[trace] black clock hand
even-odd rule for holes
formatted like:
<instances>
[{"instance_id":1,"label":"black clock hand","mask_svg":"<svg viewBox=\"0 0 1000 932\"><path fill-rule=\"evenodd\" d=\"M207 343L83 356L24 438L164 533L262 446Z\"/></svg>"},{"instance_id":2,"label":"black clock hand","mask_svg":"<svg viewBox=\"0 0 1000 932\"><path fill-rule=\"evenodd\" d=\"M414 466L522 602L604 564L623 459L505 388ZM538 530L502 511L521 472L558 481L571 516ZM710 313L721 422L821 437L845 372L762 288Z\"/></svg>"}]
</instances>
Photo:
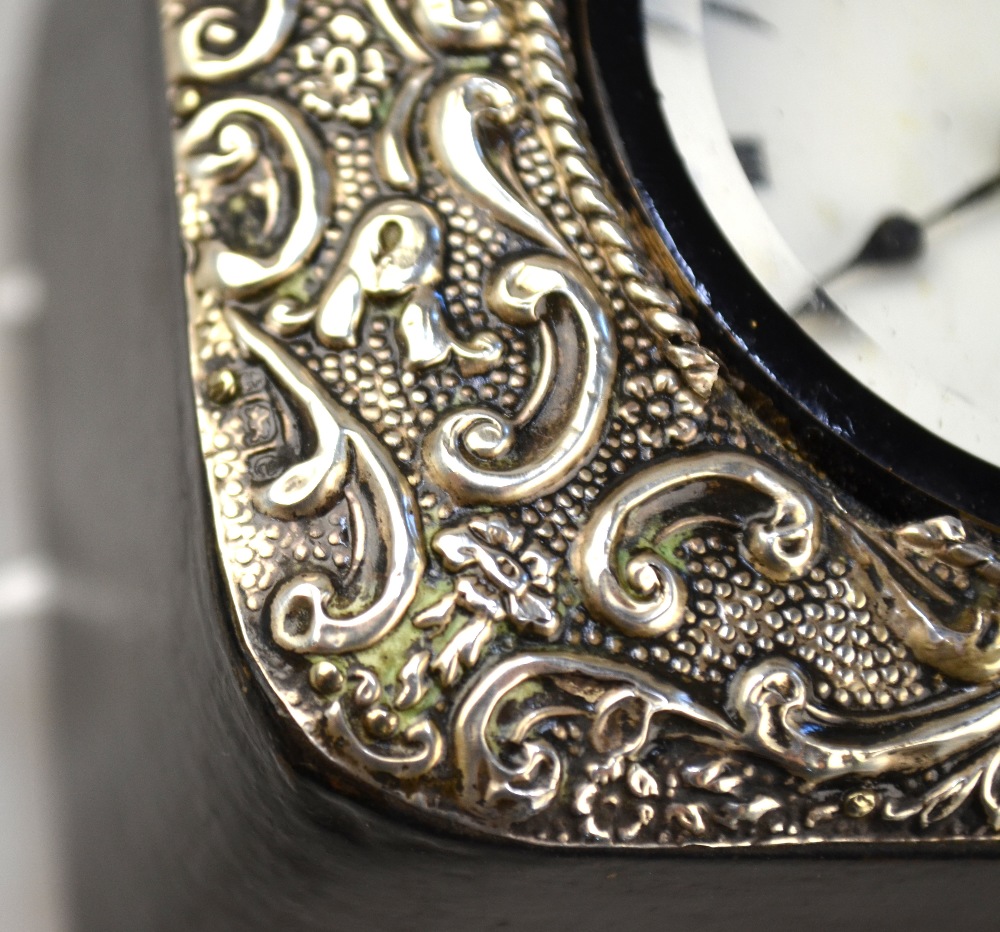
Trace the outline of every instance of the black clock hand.
<instances>
[{"instance_id":1,"label":"black clock hand","mask_svg":"<svg viewBox=\"0 0 1000 932\"><path fill-rule=\"evenodd\" d=\"M706 14L721 18L728 19L735 23L749 28L760 29L774 29L773 24L753 11L722 0L706 0L704 6Z\"/></svg>"},{"instance_id":2,"label":"black clock hand","mask_svg":"<svg viewBox=\"0 0 1000 932\"><path fill-rule=\"evenodd\" d=\"M775 29L774 24L754 12L739 5L725 0L707 0L704 4L704 13L706 17L729 21L737 26L764 31ZM674 17L667 4L661 4L653 0L648 0L643 13L647 20L669 30L689 35L694 35L689 25Z\"/></svg>"},{"instance_id":3,"label":"black clock hand","mask_svg":"<svg viewBox=\"0 0 1000 932\"><path fill-rule=\"evenodd\" d=\"M985 199L1000 190L1000 173L975 186L928 215L922 220L916 220L901 212L889 214L879 222L854 258L829 273L820 280L820 287L825 286L851 269L865 265L899 265L915 261L923 255L926 245L926 232L936 224L954 214Z\"/></svg>"}]
</instances>

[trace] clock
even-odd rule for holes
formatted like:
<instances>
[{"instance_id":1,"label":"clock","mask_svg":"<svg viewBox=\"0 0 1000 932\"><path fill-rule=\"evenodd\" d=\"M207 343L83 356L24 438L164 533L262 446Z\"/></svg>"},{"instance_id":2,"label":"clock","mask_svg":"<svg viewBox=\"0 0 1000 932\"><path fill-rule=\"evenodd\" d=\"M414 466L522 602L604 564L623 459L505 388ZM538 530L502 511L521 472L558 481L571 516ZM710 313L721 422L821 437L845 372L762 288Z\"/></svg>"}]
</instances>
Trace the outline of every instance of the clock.
<instances>
[{"instance_id":1,"label":"clock","mask_svg":"<svg viewBox=\"0 0 1000 932\"><path fill-rule=\"evenodd\" d=\"M630 17L632 39L611 28L612 15L602 4L590 4L587 37L600 73L603 123L614 126L615 151L678 267L740 363L823 452L824 462L866 498L891 512L924 494L996 524L1000 431L995 420L993 369L997 345L990 337L996 294L986 268L1000 225L1000 130L982 89L989 75L953 67L959 58L986 63L992 37L990 8L927 7L916 20L904 4L703 3L698 0L617 4L613 15Z\"/></svg>"},{"instance_id":2,"label":"clock","mask_svg":"<svg viewBox=\"0 0 1000 932\"><path fill-rule=\"evenodd\" d=\"M627 917L635 928L727 927L751 917L778 929L871 923L933 928L959 911L969 928L993 921L991 859L1000 838L999 549L990 529L991 466L906 417L836 361L809 331L816 280L851 260L853 244L810 272L807 251L765 198L761 170L778 191L781 143L762 122L721 124L751 201L804 269L805 300L757 268L674 134L677 114L652 79L639 3L538 0L235 0L162 2L64 3L50 28L60 70L42 85L36 178L38 251L53 309L44 336L47 475L63 615L54 638L61 755L80 915L88 928L218 928L328 927L332 915L353 928L605 928ZM928 227L919 203L887 205ZM828 302L860 309L830 285ZM79 152L93 172L81 185Z\"/></svg>"}]
</instances>

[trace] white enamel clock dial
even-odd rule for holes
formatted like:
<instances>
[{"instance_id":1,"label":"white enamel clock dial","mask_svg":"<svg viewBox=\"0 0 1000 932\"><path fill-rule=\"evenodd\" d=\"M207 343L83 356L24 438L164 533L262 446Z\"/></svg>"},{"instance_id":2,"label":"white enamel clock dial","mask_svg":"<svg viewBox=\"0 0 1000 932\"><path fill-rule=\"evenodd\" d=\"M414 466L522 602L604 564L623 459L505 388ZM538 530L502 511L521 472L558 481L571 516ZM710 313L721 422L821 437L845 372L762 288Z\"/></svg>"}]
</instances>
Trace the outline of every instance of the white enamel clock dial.
<instances>
[{"instance_id":1,"label":"white enamel clock dial","mask_svg":"<svg viewBox=\"0 0 1000 932\"><path fill-rule=\"evenodd\" d=\"M916 4L902 0L719 0L646 0L650 60L670 133L706 206L758 281L842 366L908 416L971 453L1000 465L1000 380L996 376L1000 350L1000 112L1000 6L990 0L938 0ZM920 248L906 249L895 238L871 261L856 261L873 233L889 217L904 234L919 237Z\"/></svg>"}]
</instances>

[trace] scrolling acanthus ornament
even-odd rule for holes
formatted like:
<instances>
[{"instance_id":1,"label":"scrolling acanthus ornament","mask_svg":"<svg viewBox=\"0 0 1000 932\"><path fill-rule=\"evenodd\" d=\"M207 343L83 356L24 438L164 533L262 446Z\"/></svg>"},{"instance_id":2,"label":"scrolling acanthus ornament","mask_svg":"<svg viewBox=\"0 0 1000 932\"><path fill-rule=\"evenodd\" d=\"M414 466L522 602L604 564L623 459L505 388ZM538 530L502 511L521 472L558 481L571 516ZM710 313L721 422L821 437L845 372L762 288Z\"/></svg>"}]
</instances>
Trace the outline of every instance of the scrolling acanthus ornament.
<instances>
[{"instance_id":1,"label":"scrolling acanthus ornament","mask_svg":"<svg viewBox=\"0 0 1000 932\"><path fill-rule=\"evenodd\" d=\"M431 152L447 177L462 189L465 194L508 226L560 254L566 253L566 246L545 216L532 204L522 189L505 151L494 146L490 150L493 159L487 156L488 145L485 141L489 129L513 133L522 114L517 93L509 83L475 74L458 75L437 90L428 105L427 121Z\"/></svg>"},{"instance_id":2,"label":"scrolling acanthus ornament","mask_svg":"<svg viewBox=\"0 0 1000 932\"><path fill-rule=\"evenodd\" d=\"M584 602L593 614L632 636L657 636L680 625L687 607L686 584L680 573L652 550L630 553L625 567L626 585L614 569L628 520L633 513L655 514L659 520L669 521L676 506L672 502L690 500L693 488L700 501L714 485L733 483L768 499L767 513L762 517L750 517L742 543L747 560L764 574L776 579L801 578L811 567L820 550L819 512L810 497L795 483L758 460L739 454L706 454L660 464L642 471L599 504L573 553L574 567L581 581Z\"/></svg>"},{"instance_id":3,"label":"scrolling acanthus ornament","mask_svg":"<svg viewBox=\"0 0 1000 932\"><path fill-rule=\"evenodd\" d=\"M258 494L258 507L265 514L291 518L327 510L335 497L344 496L347 483L353 479L362 490L352 503L356 562L365 569L372 562L368 553L384 550L381 591L370 603L331 616L327 608L337 595L331 582L317 573L303 574L284 584L276 594L271 612L271 630L276 643L287 650L308 654L341 653L358 650L380 641L404 616L415 594L425 563L420 520L407 484L393 461L358 423L330 399L312 375L268 337L234 311L227 318L239 341L266 366L274 379L300 404L316 446L313 455L286 470L275 482Z\"/></svg>"},{"instance_id":4,"label":"scrolling acanthus ornament","mask_svg":"<svg viewBox=\"0 0 1000 932\"><path fill-rule=\"evenodd\" d=\"M167 43L168 67L175 79L187 79L211 82L220 82L235 78L267 63L277 54L294 29L299 15L300 0L266 0L260 21L247 38L241 41L241 21L235 10L225 7L209 7L198 10L167 30L167 35L175 37L176 41Z\"/></svg>"},{"instance_id":5,"label":"scrolling acanthus ornament","mask_svg":"<svg viewBox=\"0 0 1000 932\"><path fill-rule=\"evenodd\" d=\"M471 830L550 844L719 845L857 839L859 817L869 838L910 840L932 826L951 839L1000 832L1000 637L997 633L1000 567L993 542L953 517L883 528L774 438L726 385L686 311L643 252L648 235L611 195L577 110L564 28L548 0L334 0L263 0L251 19L226 6L167 2L167 58L175 85L178 183L189 256L192 357L217 536L242 641L268 689L329 770Z\"/></svg>"},{"instance_id":6,"label":"scrolling acanthus ornament","mask_svg":"<svg viewBox=\"0 0 1000 932\"><path fill-rule=\"evenodd\" d=\"M235 250L213 239L202 244L195 275L201 287L218 287L235 296L247 295L287 278L303 265L314 251L324 232L330 185L319 145L299 113L285 105L256 97L241 97L210 103L187 125L178 142L178 152L190 185L205 189L198 201L211 204L220 185L238 182L265 158L265 144L252 124L255 120L277 139L283 151L280 160L267 168L264 183L267 212L264 233L270 233L283 217L291 217L287 234L272 254L263 257ZM300 194L295 208L281 204L283 186L278 177L283 170L294 180Z\"/></svg>"},{"instance_id":7,"label":"scrolling acanthus ornament","mask_svg":"<svg viewBox=\"0 0 1000 932\"><path fill-rule=\"evenodd\" d=\"M571 263L541 254L519 257L499 266L486 290L486 305L504 322L515 327L537 326L541 329L539 375L532 395L519 414L510 420L484 408L462 409L444 418L430 434L424 450L428 469L433 478L463 503L505 504L528 501L557 490L595 447L609 403L617 356L607 315L599 299ZM534 443L539 455L519 463L515 448L519 431L534 432L551 440ZM568 318L556 329L549 321L562 303ZM566 373L579 372L573 381Z\"/></svg>"},{"instance_id":8,"label":"scrolling acanthus ornament","mask_svg":"<svg viewBox=\"0 0 1000 932\"><path fill-rule=\"evenodd\" d=\"M813 786L848 776L870 777L925 768L948 756L977 748L994 736L1000 724L1000 696L994 695L970 711L960 705L931 717L902 717L891 737L882 737L879 726L843 740L841 728L858 729L858 723L826 713L816 705L807 680L795 665L777 657L741 671L733 678L725 708L728 716L704 705L680 688L619 663L583 661L577 656L554 651L519 655L486 671L470 689L456 715L456 755L467 802L475 807L488 807L503 799L531 812L548 808L563 786L564 756L536 735L539 728L555 719L590 718L587 739L596 752L618 759L635 759L654 744L654 722L660 718L684 719L697 728L693 737L711 746L752 752L775 761ZM497 738L496 720L509 698L528 683L542 679L594 682L592 690L568 687L572 701L555 702L513 719ZM507 745L508 764L491 748Z\"/></svg>"},{"instance_id":9,"label":"scrolling acanthus ornament","mask_svg":"<svg viewBox=\"0 0 1000 932\"><path fill-rule=\"evenodd\" d=\"M428 43L436 48L467 52L497 48L505 43L509 34L503 11L495 0L415 0L411 7L411 14L416 28Z\"/></svg>"}]
</instances>

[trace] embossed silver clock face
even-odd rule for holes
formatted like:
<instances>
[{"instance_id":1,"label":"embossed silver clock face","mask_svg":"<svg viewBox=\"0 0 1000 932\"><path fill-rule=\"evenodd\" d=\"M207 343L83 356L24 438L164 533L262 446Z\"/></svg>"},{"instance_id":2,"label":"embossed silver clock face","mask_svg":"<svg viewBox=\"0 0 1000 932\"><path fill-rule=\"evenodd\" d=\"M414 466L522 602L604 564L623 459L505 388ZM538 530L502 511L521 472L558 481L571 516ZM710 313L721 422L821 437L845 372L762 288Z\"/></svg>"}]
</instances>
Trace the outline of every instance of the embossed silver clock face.
<instances>
[{"instance_id":1,"label":"embossed silver clock face","mask_svg":"<svg viewBox=\"0 0 1000 932\"><path fill-rule=\"evenodd\" d=\"M899 0L800 3L795 0L646 0L650 60L669 130L708 209L754 275L778 303L850 373L917 422L975 455L1000 464L997 314L1000 306L993 274L1000 243L1000 63L994 51L1000 38L1000 7L988 0L912 4Z\"/></svg>"}]
</instances>

